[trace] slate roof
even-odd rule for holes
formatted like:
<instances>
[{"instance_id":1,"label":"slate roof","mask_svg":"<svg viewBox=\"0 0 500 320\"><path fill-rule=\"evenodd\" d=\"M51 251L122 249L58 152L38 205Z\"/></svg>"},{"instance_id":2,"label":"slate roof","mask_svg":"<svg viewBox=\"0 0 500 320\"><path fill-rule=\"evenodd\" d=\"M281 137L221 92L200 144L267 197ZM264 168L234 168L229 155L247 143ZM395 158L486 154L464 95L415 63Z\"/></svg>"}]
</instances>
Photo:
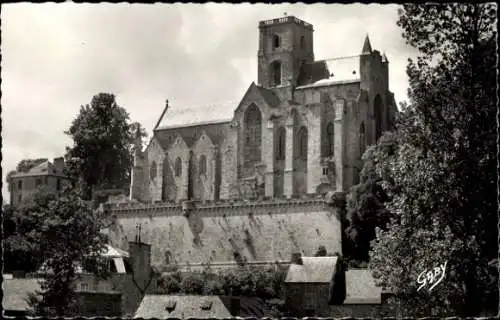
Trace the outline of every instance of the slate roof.
<instances>
[{"instance_id":1,"label":"slate roof","mask_svg":"<svg viewBox=\"0 0 500 320\"><path fill-rule=\"evenodd\" d=\"M64 176L64 173L60 170L53 164L49 161L47 160L32 168L29 171L25 172L16 172L10 175L9 178L15 178L33 176L55 175Z\"/></svg>"},{"instance_id":2,"label":"slate roof","mask_svg":"<svg viewBox=\"0 0 500 320\"><path fill-rule=\"evenodd\" d=\"M158 319L175 318L185 319L190 318L231 318L231 313L230 311L231 297L188 295L173 295L153 294L151 295L145 295L133 318L154 318ZM245 298L243 296L240 300L240 317L262 317L265 313L265 304L263 300L256 298Z\"/></svg>"},{"instance_id":3,"label":"slate roof","mask_svg":"<svg viewBox=\"0 0 500 320\"><path fill-rule=\"evenodd\" d=\"M280 105L281 101L279 98L272 90L256 85L257 88L267 103L272 107L277 107Z\"/></svg>"},{"instance_id":4,"label":"slate roof","mask_svg":"<svg viewBox=\"0 0 500 320\"><path fill-rule=\"evenodd\" d=\"M129 253L125 251L118 248L115 248L107 244L106 245L105 250L106 250L102 255L102 256L107 257L129 257Z\"/></svg>"},{"instance_id":5,"label":"slate roof","mask_svg":"<svg viewBox=\"0 0 500 320\"><path fill-rule=\"evenodd\" d=\"M343 57L321 60L316 62L303 65L303 69L300 75L297 89L332 85L340 83L352 82L356 82L360 81L360 55L353 56Z\"/></svg>"},{"instance_id":6,"label":"slate roof","mask_svg":"<svg viewBox=\"0 0 500 320\"><path fill-rule=\"evenodd\" d=\"M4 278L2 286L3 292L3 298L2 305L4 310L15 311L27 311L29 307L27 301L29 294L41 290L40 282L41 278L22 278L8 279L8 280Z\"/></svg>"},{"instance_id":7,"label":"slate roof","mask_svg":"<svg viewBox=\"0 0 500 320\"><path fill-rule=\"evenodd\" d=\"M321 60L321 61L310 62L302 65L297 81L297 85L299 86L311 84L322 79L329 77L329 74L327 66L325 62Z\"/></svg>"},{"instance_id":8,"label":"slate roof","mask_svg":"<svg viewBox=\"0 0 500 320\"><path fill-rule=\"evenodd\" d=\"M302 265L295 264L291 264L288 270L285 282L290 283L330 283L334 275L338 258L335 256L327 256L323 257L302 257Z\"/></svg>"},{"instance_id":9,"label":"slate roof","mask_svg":"<svg viewBox=\"0 0 500 320\"><path fill-rule=\"evenodd\" d=\"M199 138L204 131L210 138L214 144L218 144L224 139L224 135L221 132L221 128L228 125L228 122L221 122L219 123L202 123L194 125L171 128L157 129L154 133L155 137L164 150L167 150L170 146L175 140L178 134L183 138L186 143L188 147L191 147Z\"/></svg>"},{"instance_id":10,"label":"slate roof","mask_svg":"<svg viewBox=\"0 0 500 320\"><path fill-rule=\"evenodd\" d=\"M228 122L232 120L235 110L239 102L237 101L229 101L227 102L217 103L198 106L184 107L178 107L174 105L169 107L158 125L158 130L170 128L184 127L196 125Z\"/></svg>"},{"instance_id":11,"label":"slate roof","mask_svg":"<svg viewBox=\"0 0 500 320\"><path fill-rule=\"evenodd\" d=\"M382 288L376 286L371 270L367 269L351 269L346 272L346 299L343 304L380 304L381 300Z\"/></svg>"}]
</instances>

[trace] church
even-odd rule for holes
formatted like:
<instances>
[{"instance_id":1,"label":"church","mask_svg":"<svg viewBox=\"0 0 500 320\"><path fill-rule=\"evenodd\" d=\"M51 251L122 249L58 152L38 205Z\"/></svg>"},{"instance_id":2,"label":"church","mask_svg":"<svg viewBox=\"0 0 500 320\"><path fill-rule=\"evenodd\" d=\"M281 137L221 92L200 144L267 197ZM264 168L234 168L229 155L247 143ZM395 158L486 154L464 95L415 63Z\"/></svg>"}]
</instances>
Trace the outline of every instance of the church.
<instances>
[{"instance_id":1,"label":"church","mask_svg":"<svg viewBox=\"0 0 500 320\"><path fill-rule=\"evenodd\" d=\"M367 145L375 143L380 134L391 126L396 108L394 98L388 87L388 62L385 56L372 49L367 35L359 53L351 56L315 61L313 46L313 26L292 16L259 22L258 81L251 84L239 103L232 105L225 104L177 111L174 105L163 114L145 151L136 154L130 198L143 202L195 200L212 200L236 198L289 197L305 194L324 193L331 190L344 191L358 182L362 155Z\"/></svg>"},{"instance_id":2,"label":"church","mask_svg":"<svg viewBox=\"0 0 500 320\"><path fill-rule=\"evenodd\" d=\"M294 250L312 256L318 245L323 245L331 252L341 252L342 208L326 203L325 194L342 194L358 182L362 164L361 157L367 146L376 142L383 132L391 128L397 109L393 93L389 92L388 57L371 47L368 35L360 45L360 50L349 56L315 61L312 25L292 15L259 22L259 44L257 56L258 80L252 83L238 103L179 110L167 104L161 115L145 150L141 150L139 140L135 153L129 203L113 207L119 226L121 237L132 239L140 223L144 238L152 244L153 264L220 262L241 261L286 261Z\"/></svg>"}]
</instances>

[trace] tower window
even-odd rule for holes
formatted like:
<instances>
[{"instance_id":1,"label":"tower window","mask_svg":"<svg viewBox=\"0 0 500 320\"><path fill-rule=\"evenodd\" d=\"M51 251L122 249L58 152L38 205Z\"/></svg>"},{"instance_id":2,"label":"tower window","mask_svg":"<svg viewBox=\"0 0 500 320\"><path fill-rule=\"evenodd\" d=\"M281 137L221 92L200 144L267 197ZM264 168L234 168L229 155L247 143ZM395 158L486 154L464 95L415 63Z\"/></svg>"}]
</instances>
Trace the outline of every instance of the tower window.
<instances>
[{"instance_id":1,"label":"tower window","mask_svg":"<svg viewBox=\"0 0 500 320\"><path fill-rule=\"evenodd\" d=\"M279 61L274 61L271 65L271 73L272 85L277 86L281 85L281 62Z\"/></svg>"},{"instance_id":2,"label":"tower window","mask_svg":"<svg viewBox=\"0 0 500 320\"><path fill-rule=\"evenodd\" d=\"M182 166L181 159L178 157L175 162L175 176L177 177L181 176L182 172Z\"/></svg>"},{"instance_id":3,"label":"tower window","mask_svg":"<svg viewBox=\"0 0 500 320\"><path fill-rule=\"evenodd\" d=\"M281 40L279 36L277 35L273 35L272 42L274 50L275 48L279 48L281 44Z\"/></svg>"}]
</instances>

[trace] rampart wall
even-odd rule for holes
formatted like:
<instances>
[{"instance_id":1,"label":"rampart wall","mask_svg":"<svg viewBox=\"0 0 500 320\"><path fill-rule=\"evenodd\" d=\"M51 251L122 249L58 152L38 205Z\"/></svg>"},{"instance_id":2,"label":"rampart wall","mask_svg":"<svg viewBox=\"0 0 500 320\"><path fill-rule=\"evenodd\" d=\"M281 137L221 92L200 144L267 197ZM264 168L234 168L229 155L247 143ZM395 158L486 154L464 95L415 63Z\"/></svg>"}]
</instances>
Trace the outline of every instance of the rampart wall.
<instances>
[{"instance_id":1,"label":"rampart wall","mask_svg":"<svg viewBox=\"0 0 500 320\"><path fill-rule=\"evenodd\" d=\"M245 263L288 261L293 252L300 252L304 255L314 255L321 244L326 247L328 253L341 252L341 210L328 204L322 196L305 199L275 199L256 201L220 201L207 203L185 202L181 204L167 203L145 204L111 204L107 208L115 219L115 223L110 232L110 239L112 244L127 251L127 241L133 241L139 234L141 241L151 244L152 265L160 268L173 264L181 266L211 263Z\"/></svg>"}]
</instances>

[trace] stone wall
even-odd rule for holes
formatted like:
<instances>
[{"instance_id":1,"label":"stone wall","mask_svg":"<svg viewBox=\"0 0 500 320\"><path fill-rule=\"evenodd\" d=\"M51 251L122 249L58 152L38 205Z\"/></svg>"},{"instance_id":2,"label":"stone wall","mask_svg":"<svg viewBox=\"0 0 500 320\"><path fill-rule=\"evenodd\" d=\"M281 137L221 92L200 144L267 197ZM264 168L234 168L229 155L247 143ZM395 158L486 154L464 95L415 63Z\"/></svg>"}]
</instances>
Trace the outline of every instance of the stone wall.
<instances>
[{"instance_id":1,"label":"stone wall","mask_svg":"<svg viewBox=\"0 0 500 320\"><path fill-rule=\"evenodd\" d=\"M203 205L199 204L186 215L181 205L157 204L153 206L118 205L111 209L111 214L116 215L116 224L111 233L112 244L127 250L127 241L136 238L136 225L141 224L141 240L152 245L152 266L165 266L167 254L170 261L180 265L213 262L232 262L238 257L247 262L288 260L293 252L297 251L307 255L313 255L320 245L324 245L328 252L341 252L341 224L338 209L327 206L322 199L314 200L305 200L301 199L283 200L274 200L255 202L232 202Z\"/></svg>"}]
</instances>

